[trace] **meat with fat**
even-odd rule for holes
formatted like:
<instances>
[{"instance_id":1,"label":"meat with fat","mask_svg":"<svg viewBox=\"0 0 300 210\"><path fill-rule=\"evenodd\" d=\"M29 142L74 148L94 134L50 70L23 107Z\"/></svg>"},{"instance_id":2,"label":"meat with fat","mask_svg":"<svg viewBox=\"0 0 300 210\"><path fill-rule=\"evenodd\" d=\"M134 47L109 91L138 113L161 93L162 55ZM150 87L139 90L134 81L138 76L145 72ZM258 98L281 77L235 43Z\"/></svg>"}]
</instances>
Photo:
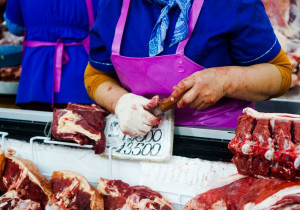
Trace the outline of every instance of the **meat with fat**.
<instances>
[{"instance_id":1,"label":"meat with fat","mask_svg":"<svg viewBox=\"0 0 300 210\"><path fill-rule=\"evenodd\" d=\"M184 210L226 210L228 209L245 210L249 209L254 210L293 210L300 209L300 180L291 181L278 179L266 178L259 178L237 174L235 175L221 179L200 191L197 196L192 199L185 205Z\"/></svg>"},{"instance_id":2,"label":"meat with fat","mask_svg":"<svg viewBox=\"0 0 300 210\"><path fill-rule=\"evenodd\" d=\"M67 109L54 109L53 115L52 130L52 134L55 139L59 140L68 141L72 141L76 142L81 145L89 144L94 145L94 149L96 154L104 153L105 147L105 137L104 133L105 119L108 113L95 104L89 105L81 105L72 103L68 103Z\"/></svg>"},{"instance_id":3,"label":"meat with fat","mask_svg":"<svg viewBox=\"0 0 300 210\"><path fill-rule=\"evenodd\" d=\"M23 200L19 197L17 192L15 191L8 191L8 192L1 196L0 199L0 209L7 210L42 210L40 203L30 200L29 199Z\"/></svg>"},{"instance_id":4,"label":"meat with fat","mask_svg":"<svg viewBox=\"0 0 300 210\"><path fill-rule=\"evenodd\" d=\"M55 171L52 175L50 181L52 185L53 191L52 203L57 206L61 209L72 210L79 210L83 209L88 210L100 210L104 209L104 204L102 198L94 187L90 185L88 181L80 174L70 171Z\"/></svg>"},{"instance_id":5,"label":"meat with fat","mask_svg":"<svg viewBox=\"0 0 300 210\"><path fill-rule=\"evenodd\" d=\"M283 49L287 54L294 68L296 68L298 63L300 62L300 2L297 0L263 0L264 5L268 16L269 16L270 20L278 39Z\"/></svg>"},{"instance_id":6,"label":"meat with fat","mask_svg":"<svg viewBox=\"0 0 300 210\"><path fill-rule=\"evenodd\" d=\"M170 202L164 198L161 194L145 186L131 186L124 182L120 180L112 180L108 179L100 178L97 189L104 199L104 210L123 210L132 209L155 210L172 210L174 209Z\"/></svg>"},{"instance_id":7,"label":"meat with fat","mask_svg":"<svg viewBox=\"0 0 300 210\"><path fill-rule=\"evenodd\" d=\"M8 155L5 159L5 166L4 170L3 175L0 180L0 189L3 194L10 191L16 191L20 199L25 200L30 200L39 203L43 210L49 203L50 199L52 196L52 191L50 183L39 171L36 165L34 165L31 161L15 157Z\"/></svg>"},{"instance_id":8,"label":"meat with fat","mask_svg":"<svg viewBox=\"0 0 300 210\"><path fill-rule=\"evenodd\" d=\"M262 176L267 177L269 176L286 179L292 179L300 175L300 115L285 114L277 113L261 113L249 108L243 109L243 114L239 117L239 121L236 130L236 136L230 142L228 148L235 154L233 160L240 174L256 176Z\"/></svg>"}]
</instances>

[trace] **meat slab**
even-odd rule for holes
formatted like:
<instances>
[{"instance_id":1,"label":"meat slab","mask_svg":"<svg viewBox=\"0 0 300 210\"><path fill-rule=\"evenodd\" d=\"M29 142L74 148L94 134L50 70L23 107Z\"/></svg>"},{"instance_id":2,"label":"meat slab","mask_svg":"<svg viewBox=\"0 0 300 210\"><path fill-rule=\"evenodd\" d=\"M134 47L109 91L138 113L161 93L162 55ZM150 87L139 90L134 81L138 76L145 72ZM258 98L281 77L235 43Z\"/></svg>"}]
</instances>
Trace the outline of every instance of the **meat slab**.
<instances>
[{"instance_id":1,"label":"meat slab","mask_svg":"<svg viewBox=\"0 0 300 210\"><path fill-rule=\"evenodd\" d=\"M235 154L233 160L240 174L255 176L262 176L266 177L270 176L290 180L300 175L300 115L279 114L261 113L249 108L243 109L243 115L239 116L239 121L236 130L236 136L230 142L228 148Z\"/></svg>"},{"instance_id":2,"label":"meat slab","mask_svg":"<svg viewBox=\"0 0 300 210\"><path fill-rule=\"evenodd\" d=\"M155 191L145 186L131 186L126 183L120 180L112 180L101 178L98 182L98 187L97 189L104 199L104 210L124 210L131 209L154 210L172 210L174 209L169 201L162 197L162 195Z\"/></svg>"},{"instance_id":3,"label":"meat slab","mask_svg":"<svg viewBox=\"0 0 300 210\"><path fill-rule=\"evenodd\" d=\"M271 178L259 178L237 174L232 176L222 179L205 188L202 189L196 197L192 199L185 205L184 210L224 210L228 209L245 210L293 210L300 209L300 180L291 181Z\"/></svg>"},{"instance_id":4,"label":"meat slab","mask_svg":"<svg viewBox=\"0 0 300 210\"><path fill-rule=\"evenodd\" d=\"M105 141L104 128L105 124L104 120L108 113L106 112L98 106L94 104L90 105L81 105L72 103L68 103L67 109L54 109L53 115L52 130L52 134L54 138L58 140L69 141L74 141L81 145L89 144L94 145L94 149L96 154L104 153L105 147Z\"/></svg>"},{"instance_id":5,"label":"meat slab","mask_svg":"<svg viewBox=\"0 0 300 210\"><path fill-rule=\"evenodd\" d=\"M3 175L0 180L0 189L2 193L6 193L12 191L16 192L20 200L28 200L39 203L41 208L44 209L49 203L52 193L50 182L41 174L40 174L38 169L31 161L15 157L8 155L5 159L5 166L4 170ZM13 196L12 197L13 200L18 199ZM20 205L25 202L21 201Z\"/></svg>"},{"instance_id":6,"label":"meat slab","mask_svg":"<svg viewBox=\"0 0 300 210\"><path fill-rule=\"evenodd\" d=\"M82 210L80 209L89 210L104 210L104 205L103 200L95 188L89 184L87 180L81 175L77 173L70 171L55 171L52 175L50 181L52 185L53 189L53 193L52 202L61 209L72 210Z\"/></svg>"},{"instance_id":7,"label":"meat slab","mask_svg":"<svg viewBox=\"0 0 300 210\"><path fill-rule=\"evenodd\" d=\"M300 62L300 0L262 0L265 6L266 11L270 19L272 25L280 43L283 49L287 54L294 68L296 68L298 63Z\"/></svg>"},{"instance_id":8,"label":"meat slab","mask_svg":"<svg viewBox=\"0 0 300 210\"><path fill-rule=\"evenodd\" d=\"M21 66L15 66L11 67L4 67L0 69L0 81L19 81L19 80L21 73Z\"/></svg>"},{"instance_id":9,"label":"meat slab","mask_svg":"<svg viewBox=\"0 0 300 210\"><path fill-rule=\"evenodd\" d=\"M23 200L19 197L17 192L15 191L8 191L8 192L1 196L0 199L0 209L7 210L42 210L40 203L30 200L29 199Z\"/></svg>"}]
</instances>

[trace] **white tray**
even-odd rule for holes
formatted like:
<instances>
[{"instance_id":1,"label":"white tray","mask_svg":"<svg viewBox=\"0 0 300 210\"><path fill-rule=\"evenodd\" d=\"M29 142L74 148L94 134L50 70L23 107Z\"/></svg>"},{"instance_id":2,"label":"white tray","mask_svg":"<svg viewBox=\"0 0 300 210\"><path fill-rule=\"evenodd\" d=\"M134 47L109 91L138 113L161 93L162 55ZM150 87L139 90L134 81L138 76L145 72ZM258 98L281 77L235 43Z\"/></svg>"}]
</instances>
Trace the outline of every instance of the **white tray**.
<instances>
[{"instance_id":1,"label":"white tray","mask_svg":"<svg viewBox=\"0 0 300 210\"><path fill-rule=\"evenodd\" d=\"M19 82L12 82L4 81L0 81L0 94L15 95L16 95L18 87Z\"/></svg>"}]
</instances>

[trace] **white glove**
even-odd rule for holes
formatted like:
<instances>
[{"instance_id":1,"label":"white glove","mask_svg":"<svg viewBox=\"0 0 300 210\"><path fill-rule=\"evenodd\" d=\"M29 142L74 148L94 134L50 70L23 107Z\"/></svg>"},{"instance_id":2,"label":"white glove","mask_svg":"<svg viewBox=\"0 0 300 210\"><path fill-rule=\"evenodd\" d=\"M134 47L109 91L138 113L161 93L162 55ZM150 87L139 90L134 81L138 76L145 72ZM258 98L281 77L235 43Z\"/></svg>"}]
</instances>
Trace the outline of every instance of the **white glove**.
<instances>
[{"instance_id":1,"label":"white glove","mask_svg":"<svg viewBox=\"0 0 300 210\"><path fill-rule=\"evenodd\" d=\"M131 93L127 93L121 97L117 103L115 110L115 113L119 120L120 129L124 134L129 136L134 137L145 135L151 130L153 126L160 124L162 120L158 117L156 117L147 110L151 110L157 106L157 101L155 97L151 100L145 98Z\"/></svg>"}]
</instances>

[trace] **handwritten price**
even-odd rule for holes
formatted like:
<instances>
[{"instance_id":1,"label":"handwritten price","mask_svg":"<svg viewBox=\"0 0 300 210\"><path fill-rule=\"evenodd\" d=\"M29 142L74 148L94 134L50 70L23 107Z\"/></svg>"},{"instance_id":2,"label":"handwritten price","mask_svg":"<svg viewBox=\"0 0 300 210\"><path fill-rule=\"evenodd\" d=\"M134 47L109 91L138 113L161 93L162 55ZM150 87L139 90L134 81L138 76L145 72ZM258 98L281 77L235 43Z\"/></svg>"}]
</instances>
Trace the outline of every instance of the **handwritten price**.
<instances>
[{"instance_id":1,"label":"handwritten price","mask_svg":"<svg viewBox=\"0 0 300 210\"><path fill-rule=\"evenodd\" d=\"M171 134L173 126L173 121L169 121L168 119L172 119L172 113L168 113L168 115L164 116L164 120L160 125L154 126L150 132L144 136L136 137L131 137L127 135L124 135L120 129L118 120L115 115L111 115L107 117L106 122L105 132L106 140L106 144L107 148L113 148L109 151L111 151L112 156L119 157L126 159L148 160L152 160L156 161L169 159L172 154L172 146L173 140ZM106 149L106 154L108 153Z\"/></svg>"},{"instance_id":2,"label":"handwritten price","mask_svg":"<svg viewBox=\"0 0 300 210\"><path fill-rule=\"evenodd\" d=\"M153 145L149 143L139 143L135 144L131 142L128 143L124 142L118 150L115 151L118 153L120 153L128 155L141 155L145 156L149 155L154 156L158 155L161 149L161 144L157 143L153 144Z\"/></svg>"}]
</instances>

